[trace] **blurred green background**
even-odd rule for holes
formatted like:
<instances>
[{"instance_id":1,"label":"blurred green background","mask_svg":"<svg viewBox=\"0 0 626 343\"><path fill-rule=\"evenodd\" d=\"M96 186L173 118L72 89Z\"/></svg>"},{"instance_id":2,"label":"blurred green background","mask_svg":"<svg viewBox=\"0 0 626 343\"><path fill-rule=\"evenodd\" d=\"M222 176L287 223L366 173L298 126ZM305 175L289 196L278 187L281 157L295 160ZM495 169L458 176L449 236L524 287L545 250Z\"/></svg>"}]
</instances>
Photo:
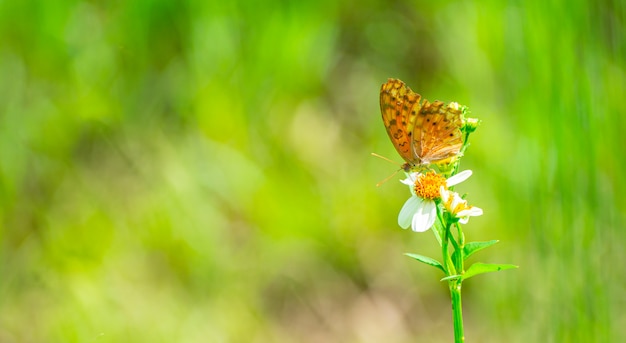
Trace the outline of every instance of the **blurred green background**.
<instances>
[{"instance_id":1,"label":"blurred green background","mask_svg":"<svg viewBox=\"0 0 626 343\"><path fill-rule=\"evenodd\" d=\"M466 104L484 123L472 137L462 168L471 168L475 175L456 189L486 212L465 226L467 240L501 239L499 244L472 257L471 261L518 264L520 269L473 278L464 284L464 310L467 342L617 342L626 340L625 212L626 118L623 103L626 92L626 5L620 1L294 1L2 1L0 6L0 342L452 342L449 295L440 272L401 255L409 251L437 257L438 248L432 233L417 234L397 227L397 213L409 195L398 174L378 189L375 185L398 167L369 155L373 151L401 162L386 134L379 114L378 91L388 77L400 78L427 98Z\"/></svg>"}]
</instances>

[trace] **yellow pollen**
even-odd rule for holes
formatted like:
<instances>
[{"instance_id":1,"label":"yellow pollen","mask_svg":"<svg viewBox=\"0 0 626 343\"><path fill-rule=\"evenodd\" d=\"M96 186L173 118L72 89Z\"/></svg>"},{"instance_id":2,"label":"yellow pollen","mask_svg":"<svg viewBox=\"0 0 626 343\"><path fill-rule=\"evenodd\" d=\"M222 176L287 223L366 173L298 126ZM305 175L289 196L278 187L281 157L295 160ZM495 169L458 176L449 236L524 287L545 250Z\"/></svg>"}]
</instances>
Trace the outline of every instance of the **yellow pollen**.
<instances>
[{"instance_id":1,"label":"yellow pollen","mask_svg":"<svg viewBox=\"0 0 626 343\"><path fill-rule=\"evenodd\" d=\"M422 198L432 200L436 199L440 197L440 187L442 186L447 190L446 180L443 176L439 175L434 172L430 172L428 173L419 175L415 183L414 188L416 195Z\"/></svg>"},{"instance_id":2,"label":"yellow pollen","mask_svg":"<svg viewBox=\"0 0 626 343\"><path fill-rule=\"evenodd\" d=\"M461 200L456 204L454 208L452 208L453 203L454 205L455 198L454 196L450 196L448 200L444 205L446 209L448 209L449 213L456 214L464 210L470 209L473 207L467 205L467 201L465 200Z\"/></svg>"},{"instance_id":3,"label":"yellow pollen","mask_svg":"<svg viewBox=\"0 0 626 343\"><path fill-rule=\"evenodd\" d=\"M458 204L457 205L453 210L453 214L456 214L464 210L470 209L472 207L467 205L467 201L463 201Z\"/></svg>"}]
</instances>

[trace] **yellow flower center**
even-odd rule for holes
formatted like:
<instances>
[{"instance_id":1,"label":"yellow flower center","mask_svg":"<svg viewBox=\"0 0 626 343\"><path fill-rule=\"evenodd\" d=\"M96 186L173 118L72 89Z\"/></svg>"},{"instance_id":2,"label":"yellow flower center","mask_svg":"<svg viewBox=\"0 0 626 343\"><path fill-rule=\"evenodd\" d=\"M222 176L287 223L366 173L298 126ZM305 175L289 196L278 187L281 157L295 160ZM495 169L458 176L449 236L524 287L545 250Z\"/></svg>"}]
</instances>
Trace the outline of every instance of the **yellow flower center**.
<instances>
[{"instance_id":1,"label":"yellow flower center","mask_svg":"<svg viewBox=\"0 0 626 343\"><path fill-rule=\"evenodd\" d=\"M440 198L440 187L442 186L447 190L446 180L444 177L434 172L430 172L428 173L419 175L415 183L414 188L416 195L422 198L432 200Z\"/></svg>"},{"instance_id":2,"label":"yellow flower center","mask_svg":"<svg viewBox=\"0 0 626 343\"><path fill-rule=\"evenodd\" d=\"M467 210L472 208L472 206L468 206L467 201L465 200L461 200L459 196L456 200L454 195L451 195L446 203L444 203L444 207L452 214L455 215L462 211ZM455 200L459 201L455 204Z\"/></svg>"}]
</instances>

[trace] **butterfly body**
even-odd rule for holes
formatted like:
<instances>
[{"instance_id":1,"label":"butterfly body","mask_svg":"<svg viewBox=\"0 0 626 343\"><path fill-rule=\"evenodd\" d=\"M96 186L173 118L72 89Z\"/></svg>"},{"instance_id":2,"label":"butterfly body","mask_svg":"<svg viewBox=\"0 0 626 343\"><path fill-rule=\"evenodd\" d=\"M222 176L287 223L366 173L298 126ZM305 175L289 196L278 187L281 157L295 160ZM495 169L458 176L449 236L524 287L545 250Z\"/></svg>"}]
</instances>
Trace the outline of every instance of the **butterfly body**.
<instances>
[{"instance_id":1,"label":"butterfly body","mask_svg":"<svg viewBox=\"0 0 626 343\"><path fill-rule=\"evenodd\" d=\"M397 151L406 162L402 167L405 171L420 170L426 168L430 163L441 164L453 161L459 154L464 141L461 129L463 125L462 111L459 105L453 102L447 105L440 101L429 102L413 91L400 80L391 78L381 87L380 96L380 103L382 118L388 134Z\"/></svg>"}]
</instances>

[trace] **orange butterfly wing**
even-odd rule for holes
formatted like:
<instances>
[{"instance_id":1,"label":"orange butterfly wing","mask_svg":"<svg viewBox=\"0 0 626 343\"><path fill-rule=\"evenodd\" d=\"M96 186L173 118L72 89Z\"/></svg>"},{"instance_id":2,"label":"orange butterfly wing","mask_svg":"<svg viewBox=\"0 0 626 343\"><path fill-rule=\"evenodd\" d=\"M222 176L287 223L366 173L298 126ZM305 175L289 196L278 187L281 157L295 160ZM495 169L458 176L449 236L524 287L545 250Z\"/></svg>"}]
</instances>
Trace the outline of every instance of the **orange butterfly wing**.
<instances>
[{"instance_id":1,"label":"orange butterfly wing","mask_svg":"<svg viewBox=\"0 0 626 343\"><path fill-rule=\"evenodd\" d=\"M463 144L463 139L461 128L463 126L462 111L457 103L451 103L446 106L440 101L436 101L431 104L425 99L415 125L413 147L422 164L435 163L458 155Z\"/></svg>"},{"instance_id":2,"label":"orange butterfly wing","mask_svg":"<svg viewBox=\"0 0 626 343\"><path fill-rule=\"evenodd\" d=\"M394 146L400 155L407 163L402 167L407 171L416 167L446 160L459 154L463 141L461 129L463 125L462 112L457 103L451 103L446 106L442 102L438 101L431 103L426 100L421 102L421 96L413 91L400 80L391 78L381 87L380 100L382 118L388 134Z\"/></svg>"},{"instance_id":3,"label":"orange butterfly wing","mask_svg":"<svg viewBox=\"0 0 626 343\"><path fill-rule=\"evenodd\" d=\"M380 93L380 103L382 118L388 134L396 150L405 161L411 164L418 164L413 148L413 132L417 115L421 108L420 104L421 96L410 89L401 81L396 79L389 79L386 83L382 85Z\"/></svg>"}]
</instances>

